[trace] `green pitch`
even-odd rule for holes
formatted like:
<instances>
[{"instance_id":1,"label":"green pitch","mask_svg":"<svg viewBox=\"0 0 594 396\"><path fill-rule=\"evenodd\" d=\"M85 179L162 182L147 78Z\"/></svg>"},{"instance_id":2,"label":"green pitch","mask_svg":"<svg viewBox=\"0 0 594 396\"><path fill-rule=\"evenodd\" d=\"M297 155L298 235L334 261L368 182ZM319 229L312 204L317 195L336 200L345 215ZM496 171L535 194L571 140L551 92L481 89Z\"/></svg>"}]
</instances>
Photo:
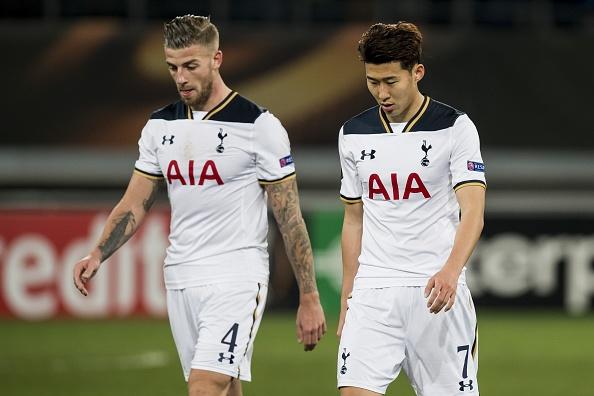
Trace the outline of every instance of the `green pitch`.
<instances>
[{"instance_id":1,"label":"green pitch","mask_svg":"<svg viewBox=\"0 0 594 396\"><path fill-rule=\"evenodd\" d=\"M167 321L149 320L127 320L123 321L58 321L38 323L0 321L0 396L22 396L35 395L52 396L185 395L186 391ZM594 316L571 318L558 313L513 313L483 312L479 317L479 350L480 360L479 379L482 395L594 395ZM334 335L335 321L331 321L329 333L314 352L304 353L295 340L292 315L265 315L256 343L252 383L244 384L244 395L249 396L310 396L337 395L335 388L335 372L337 340ZM389 388L388 395L408 396L413 394L403 375Z\"/></svg>"}]
</instances>

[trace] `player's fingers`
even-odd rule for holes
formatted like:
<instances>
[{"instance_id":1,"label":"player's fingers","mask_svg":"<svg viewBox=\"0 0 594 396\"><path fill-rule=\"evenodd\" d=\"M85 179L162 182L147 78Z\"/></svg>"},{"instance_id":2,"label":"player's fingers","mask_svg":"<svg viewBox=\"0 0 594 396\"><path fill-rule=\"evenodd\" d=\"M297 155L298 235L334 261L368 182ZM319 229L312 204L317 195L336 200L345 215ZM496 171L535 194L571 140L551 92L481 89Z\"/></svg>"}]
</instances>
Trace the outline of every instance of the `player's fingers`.
<instances>
[{"instance_id":1,"label":"player's fingers","mask_svg":"<svg viewBox=\"0 0 594 396\"><path fill-rule=\"evenodd\" d=\"M88 293L81 279L81 273L83 270L83 266L81 265L76 265L73 272L73 279L75 287L84 295L88 295Z\"/></svg>"},{"instance_id":2,"label":"player's fingers","mask_svg":"<svg viewBox=\"0 0 594 396\"><path fill-rule=\"evenodd\" d=\"M82 281L85 283L89 281L95 274L97 272L97 268L95 268L90 265L89 265L81 276Z\"/></svg>"},{"instance_id":3,"label":"player's fingers","mask_svg":"<svg viewBox=\"0 0 594 396\"><path fill-rule=\"evenodd\" d=\"M430 294L430 293L433 288L435 284L435 282L434 278L431 278L428 282L424 291L424 297L427 298Z\"/></svg>"},{"instance_id":4,"label":"player's fingers","mask_svg":"<svg viewBox=\"0 0 594 396\"><path fill-rule=\"evenodd\" d=\"M342 317L339 321L337 328L336 334L339 338L340 337L342 333L342 329L344 324Z\"/></svg>"},{"instance_id":5,"label":"player's fingers","mask_svg":"<svg viewBox=\"0 0 594 396\"><path fill-rule=\"evenodd\" d=\"M306 346L311 345L315 345L317 342L317 332L313 330L315 329L311 329L309 330L304 332L304 338L303 342Z\"/></svg>"},{"instance_id":6,"label":"player's fingers","mask_svg":"<svg viewBox=\"0 0 594 396\"><path fill-rule=\"evenodd\" d=\"M446 303L445 312L448 312L453 306L455 302L456 295L454 292L450 297L447 304Z\"/></svg>"},{"instance_id":7,"label":"player's fingers","mask_svg":"<svg viewBox=\"0 0 594 396\"><path fill-rule=\"evenodd\" d=\"M337 328L336 335L339 337L341 337L342 331L344 324L346 315L342 310L341 313L339 317L339 320Z\"/></svg>"},{"instance_id":8,"label":"player's fingers","mask_svg":"<svg viewBox=\"0 0 594 396\"><path fill-rule=\"evenodd\" d=\"M317 341L321 340L321 339L325 333L325 323L322 323L318 326L317 331Z\"/></svg>"},{"instance_id":9,"label":"player's fingers","mask_svg":"<svg viewBox=\"0 0 594 396\"><path fill-rule=\"evenodd\" d=\"M435 301L439 295L441 290L440 291L440 287L437 285L435 285L431 291L429 295L429 298L427 303L427 307L430 308L434 305Z\"/></svg>"},{"instance_id":10,"label":"player's fingers","mask_svg":"<svg viewBox=\"0 0 594 396\"><path fill-rule=\"evenodd\" d=\"M75 286L79 289L83 285L79 283L81 271L81 269L79 265L75 265L74 269L73 270L73 281Z\"/></svg>"},{"instance_id":11,"label":"player's fingers","mask_svg":"<svg viewBox=\"0 0 594 396\"><path fill-rule=\"evenodd\" d=\"M314 349L316 345L317 344L306 344L304 347L304 351L310 351L314 350Z\"/></svg>"},{"instance_id":12,"label":"player's fingers","mask_svg":"<svg viewBox=\"0 0 594 396\"><path fill-rule=\"evenodd\" d=\"M434 313L438 313L443 307L445 305L447 293L445 290L441 289L438 294L436 293L434 300L430 307L430 312ZM436 289L433 290L436 291Z\"/></svg>"},{"instance_id":13,"label":"player's fingers","mask_svg":"<svg viewBox=\"0 0 594 396\"><path fill-rule=\"evenodd\" d=\"M304 342L303 341L303 332L300 321L298 320L296 324L296 333L297 341L300 343Z\"/></svg>"},{"instance_id":14,"label":"player's fingers","mask_svg":"<svg viewBox=\"0 0 594 396\"><path fill-rule=\"evenodd\" d=\"M451 292L445 291L442 290L442 292L440 296L436 302L437 302L434 313L436 313L436 314L440 312L446 307L449 302L451 298Z\"/></svg>"}]
</instances>

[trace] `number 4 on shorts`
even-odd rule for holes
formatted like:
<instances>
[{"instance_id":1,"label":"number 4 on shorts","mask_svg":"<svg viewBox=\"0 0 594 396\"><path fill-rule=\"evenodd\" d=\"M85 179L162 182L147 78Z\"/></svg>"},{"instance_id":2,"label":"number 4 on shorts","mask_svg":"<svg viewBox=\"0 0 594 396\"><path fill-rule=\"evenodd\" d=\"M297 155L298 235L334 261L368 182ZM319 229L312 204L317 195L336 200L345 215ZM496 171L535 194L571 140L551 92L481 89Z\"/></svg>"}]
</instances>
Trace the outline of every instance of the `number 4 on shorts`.
<instances>
[{"instance_id":1,"label":"number 4 on shorts","mask_svg":"<svg viewBox=\"0 0 594 396\"><path fill-rule=\"evenodd\" d=\"M238 331L239 324L238 323L234 323L222 339L221 342L223 344L229 345L228 352L234 352L234 348L237 346L236 342ZM230 340L227 339L230 338Z\"/></svg>"}]
</instances>

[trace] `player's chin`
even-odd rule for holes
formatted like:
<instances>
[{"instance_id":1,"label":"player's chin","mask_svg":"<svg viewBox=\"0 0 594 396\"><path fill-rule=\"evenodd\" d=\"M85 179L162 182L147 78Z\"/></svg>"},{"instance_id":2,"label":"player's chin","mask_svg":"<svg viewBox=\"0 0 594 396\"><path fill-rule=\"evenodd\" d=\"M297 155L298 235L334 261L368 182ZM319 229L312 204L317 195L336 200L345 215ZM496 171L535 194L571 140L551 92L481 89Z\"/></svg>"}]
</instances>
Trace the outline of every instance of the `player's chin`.
<instances>
[{"instance_id":1,"label":"player's chin","mask_svg":"<svg viewBox=\"0 0 594 396\"><path fill-rule=\"evenodd\" d=\"M180 98L183 103L184 101L184 104L188 105L192 105L193 101L191 98L183 97L185 96L180 95Z\"/></svg>"}]
</instances>

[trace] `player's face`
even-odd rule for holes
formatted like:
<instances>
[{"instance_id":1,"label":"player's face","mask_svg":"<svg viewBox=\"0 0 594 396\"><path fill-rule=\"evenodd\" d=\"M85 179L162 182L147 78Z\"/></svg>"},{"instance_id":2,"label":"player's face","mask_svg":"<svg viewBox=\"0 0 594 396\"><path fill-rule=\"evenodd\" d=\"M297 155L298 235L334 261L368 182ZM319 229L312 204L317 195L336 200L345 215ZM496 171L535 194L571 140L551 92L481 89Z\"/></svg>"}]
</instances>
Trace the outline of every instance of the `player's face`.
<instances>
[{"instance_id":1,"label":"player's face","mask_svg":"<svg viewBox=\"0 0 594 396\"><path fill-rule=\"evenodd\" d=\"M417 83L424 75L424 66L421 64L414 65L411 71L402 68L400 62L389 62L391 63L377 64L365 63L366 76L368 89L375 99L392 122L402 122L413 116L416 109L412 105L419 96L418 86Z\"/></svg>"},{"instance_id":2,"label":"player's face","mask_svg":"<svg viewBox=\"0 0 594 396\"><path fill-rule=\"evenodd\" d=\"M222 60L222 54L220 50L216 50L206 46L196 44L185 48L177 49L165 48L165 56L169 71L176 85L178 91L182 100L196 110L201 110L211 95L213 82Z\"/></svg>"}]
</instances>

